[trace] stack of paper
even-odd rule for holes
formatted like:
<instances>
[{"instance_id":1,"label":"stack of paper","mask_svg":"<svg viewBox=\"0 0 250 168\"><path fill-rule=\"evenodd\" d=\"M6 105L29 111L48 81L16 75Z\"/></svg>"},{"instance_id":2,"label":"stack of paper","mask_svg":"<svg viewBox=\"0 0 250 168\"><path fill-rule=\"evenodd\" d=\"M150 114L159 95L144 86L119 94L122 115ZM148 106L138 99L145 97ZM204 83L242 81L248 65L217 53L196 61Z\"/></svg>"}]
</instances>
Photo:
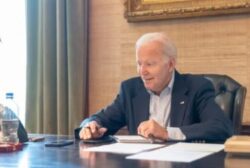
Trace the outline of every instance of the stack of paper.
<instances>
[{"instance_id":1,"label":"stack of paper","mask_svg":"<svg viewBox=\"0 0 250 168\"><path fill-rule=\"evenodd\" d=\"M141 136L135 135L115 135L114 138L118 141L116 142L125 143L151 143L153 142L149 139L147 139Z\"/></svg>"}]
</instances>

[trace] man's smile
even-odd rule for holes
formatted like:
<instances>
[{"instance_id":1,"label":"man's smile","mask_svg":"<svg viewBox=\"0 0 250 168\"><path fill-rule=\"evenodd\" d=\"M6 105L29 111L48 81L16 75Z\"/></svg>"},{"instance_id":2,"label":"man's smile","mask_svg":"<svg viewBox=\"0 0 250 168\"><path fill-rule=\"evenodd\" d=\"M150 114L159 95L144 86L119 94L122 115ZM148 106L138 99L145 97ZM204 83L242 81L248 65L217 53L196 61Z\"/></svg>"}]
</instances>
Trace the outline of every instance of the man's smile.
<instances>
[{"instance_id":1,"label":"man's smile","mask_svg":"<svg viewBox=\"0 0 250 168\"><path fill-rule=\"evenodd\" d=\"M150 78L142 78L144 82L149 82L153 80L155 78L152 77Z\"/></svg>"}]
</instances>

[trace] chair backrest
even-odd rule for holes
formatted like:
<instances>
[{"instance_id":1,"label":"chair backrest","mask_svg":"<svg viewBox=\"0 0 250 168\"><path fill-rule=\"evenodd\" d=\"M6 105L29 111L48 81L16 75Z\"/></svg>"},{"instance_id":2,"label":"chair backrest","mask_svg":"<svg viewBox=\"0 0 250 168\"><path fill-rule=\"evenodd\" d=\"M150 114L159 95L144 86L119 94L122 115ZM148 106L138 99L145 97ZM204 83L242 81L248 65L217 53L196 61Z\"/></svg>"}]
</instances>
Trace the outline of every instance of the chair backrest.
<instances>
[{"instance_id":1,"label":"chair backrest","mask_svg":"<svg viewBox=\"0 0 250 168\"><path fill-rule=\"evenodd\" d=\"M234 133L235 135L240 134L241 130L244 107L247 89L239 83L230 77L226 75L214 74L202 74L204 77L211 81L214 86L215 90L215 100L216 102L230 119L231 119L233 125Z\"/></svg>"}]
</instances>

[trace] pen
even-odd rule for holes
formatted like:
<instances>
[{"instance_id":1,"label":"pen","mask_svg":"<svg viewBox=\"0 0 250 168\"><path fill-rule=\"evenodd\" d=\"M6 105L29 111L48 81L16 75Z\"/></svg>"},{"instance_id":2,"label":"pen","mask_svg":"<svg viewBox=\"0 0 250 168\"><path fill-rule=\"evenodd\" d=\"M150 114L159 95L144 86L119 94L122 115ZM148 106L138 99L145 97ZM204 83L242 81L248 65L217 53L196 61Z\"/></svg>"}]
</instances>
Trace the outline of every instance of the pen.
<instances>
[{"instance_id":1,"label":"pen","mask_svg":"<svg viewBox=\"0 0 250 168\"><path fill-rule=\"evenodd\" d=\"M147 138L142 135L138 134L138 135L147 140L151 143L155 143L155 139L153 135L151 134L149 134L148 138Z\"/></svg>"},{"instance_id":2,"label":"pen","mask_svg":"<svg viewBox=\"0 0 250 168\"><path fill-rule=\"evenodd\" d=\"M155 138L152 134L149 134L147 139L151 142L149 143L153 143L151 144L156 143L165 143L165 141L160 139ZM144 138L145 138L145 137L144 136Z\"/></svg>"},{"instance_id":3,"label":"pen","mask_svg":"<svg viewBox=\"0 0 250 168\"><path fill-rule=\"evenodd\" d=\"M33 142L37 142L42 141L46 138L44 137L33 137L29 138L29 141Z\"/></svg>"},{"instance_id":4,"label":"pen","mask_svg":"<svg viewBox=\"0 0 250 168\"><path fill-rule=\"evenodd\" d=\"M150 142L151 143L155 143L155 139L153 135L151 134L148 135L149 138L148 138Z\"/></svg>"}]
</instances>

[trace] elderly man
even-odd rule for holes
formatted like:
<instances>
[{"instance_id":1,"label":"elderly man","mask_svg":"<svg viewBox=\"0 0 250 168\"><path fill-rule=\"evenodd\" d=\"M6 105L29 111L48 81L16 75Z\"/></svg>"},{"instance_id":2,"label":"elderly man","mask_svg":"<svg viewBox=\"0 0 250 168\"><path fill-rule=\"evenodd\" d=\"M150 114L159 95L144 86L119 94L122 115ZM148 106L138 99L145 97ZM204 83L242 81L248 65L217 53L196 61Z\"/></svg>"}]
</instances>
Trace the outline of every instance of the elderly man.
<instances>
[{"instance_id":1,"label":"elderly man","mask_svg":"<svg viewBox=\"0 0 250 168\"><path fill-rule=\"evenodd\" d=\"M127 126L128 130L131 135L138 134L148 138L152 137L161 140L179 140L190 141L194 140L217 141L223 141L232 135L232 128L230 120L225 116L223 112L214 100L214 89L211 83L201 76L188 74L181 74L175 69L177 56L177 49L173 43L165 33L148 33L140 37L136 43L136 56L137 70L140 77L132 78L122 82L119 93L113 103L92 116L84 120L80 126L79 137L82 139L93 139L101 137L105 135L115 134L122 126Z\"/></svg>"}]
</instances>

